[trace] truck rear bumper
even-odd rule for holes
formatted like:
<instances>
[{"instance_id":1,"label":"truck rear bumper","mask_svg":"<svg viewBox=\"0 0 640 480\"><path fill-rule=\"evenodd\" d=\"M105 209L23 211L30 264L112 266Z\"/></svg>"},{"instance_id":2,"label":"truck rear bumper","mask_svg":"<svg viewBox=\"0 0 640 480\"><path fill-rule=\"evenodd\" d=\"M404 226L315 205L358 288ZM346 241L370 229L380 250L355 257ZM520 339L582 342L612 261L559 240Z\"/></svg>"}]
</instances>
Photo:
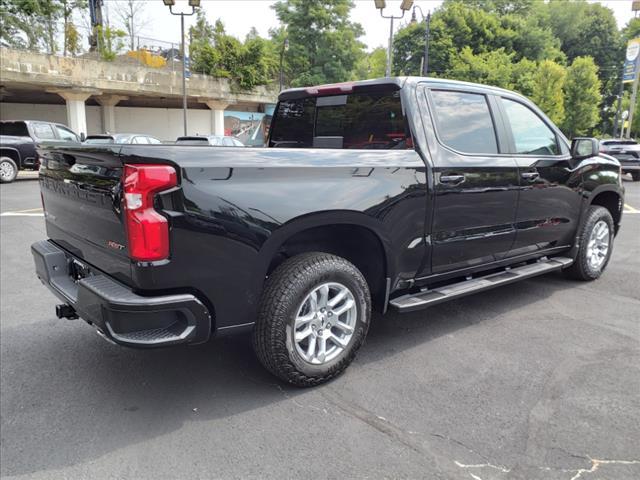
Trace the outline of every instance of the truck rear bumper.
<instances>
[{"instance_id":1,"label":"truck rear bumper","mask_svg":"<svg viewBox=\"0 0 640 480\"><path fill-rule=\"evenodd\" d=\"M190 294L179 294L156 296L142 296L135 293L130 289L80 261L50 241L41 241L33 244L31 248L34 259L37 276L52 292L66 304L72 307L79 317L96 327L100 333L117 344L133 347L154 347L188 343L202 343L210 337L212 323L211 314L202 302Z\"/></svg>"}]
</instances>

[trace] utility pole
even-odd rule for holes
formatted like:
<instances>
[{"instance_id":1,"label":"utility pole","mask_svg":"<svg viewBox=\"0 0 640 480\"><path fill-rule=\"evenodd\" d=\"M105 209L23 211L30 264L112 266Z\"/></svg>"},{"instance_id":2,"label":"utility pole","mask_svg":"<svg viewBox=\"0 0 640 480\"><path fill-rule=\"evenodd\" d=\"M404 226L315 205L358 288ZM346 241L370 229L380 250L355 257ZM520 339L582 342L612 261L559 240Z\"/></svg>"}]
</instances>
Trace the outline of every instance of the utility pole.
<instances>
[{"instance_id":1,"label":"utility pole","mask_svg":"<svg viewBox=\"0 0 640 480\"><path fill-rule=\"evenodd\" d=\"M416 23L416 9L419 10L422 17L425 22L425 42L424 53L423 58L421 64L420 72L422 76L428 76L429 54L430 30L430 21L431 15L430 10L425 17L421 8L417 5L413 7L412 16L410 23L412 24Z\"/></svg>"},{"instance_id":2,"label":"utility pole","mask_svg":"<svg viewBox=\"0 0 640 480\"><path fill-rule=\"evenodd\" d=\"M385 74L386 78L391 76L392 59L393 37L393 29L394 19L399 19L403 18L406 11L410 10L413 4L413 0L403 0L400 6L402 12L402 16L392 16L394 15L386 16L383 13L383 11L386 6L386 0L374 0L375 5L376 9L379 9L381 17L386 19L390 19L390 31L388 43L387 62L386 70Z\"/></svg>"},{"instance_id":3,"label":"utility pole","mask_svg":"<svg viewBox=\"0 0 640 480\"><path fill-rule=\"evenodd\" d=\"M190 16L194 14L196 10L196 8L200 6L200 0L189 0L188 3L191 8L191 13L181 12L173 12L173 6L175 6L175 0L163 0L164 4L170 8L170 13L173 15L179 15L181 18L181 45L182 67L182 88L184 135L187 136L187 105L186 82L186 65L184 19L185 16Z\"/></svg>"}]
</instances>

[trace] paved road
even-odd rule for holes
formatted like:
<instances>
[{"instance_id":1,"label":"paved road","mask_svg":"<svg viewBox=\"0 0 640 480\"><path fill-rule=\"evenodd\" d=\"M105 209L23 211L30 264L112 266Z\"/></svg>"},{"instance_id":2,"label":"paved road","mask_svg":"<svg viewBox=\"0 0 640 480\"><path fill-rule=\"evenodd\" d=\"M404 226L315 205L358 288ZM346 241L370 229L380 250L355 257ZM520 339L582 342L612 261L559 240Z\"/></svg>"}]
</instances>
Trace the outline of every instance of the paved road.
<instances>
[{"instance_id":1,"label":"paved road","mask_svg":"<svg viewBox=\"0 0 640 480\"><path fill-rule=\"evenodd\" d=\"M55 298L34 278L28 245L45 236L36 181L24 181L1 186L1 320L0 343L1 389L1 476L9 478L59 479L64 478L369 478L524 479L640 479L640 213L627 213L607 274L596 283L576 283L551 274L413 314L375 318L367 344L346 374L324 387L301 391L275 381L258 365L246 337L216 340L205 346L148 351L129 350L107 344L82 322L54 319ZM640 212L640 183L626 182L628 204Z\"/></svg>"}]
</instances>

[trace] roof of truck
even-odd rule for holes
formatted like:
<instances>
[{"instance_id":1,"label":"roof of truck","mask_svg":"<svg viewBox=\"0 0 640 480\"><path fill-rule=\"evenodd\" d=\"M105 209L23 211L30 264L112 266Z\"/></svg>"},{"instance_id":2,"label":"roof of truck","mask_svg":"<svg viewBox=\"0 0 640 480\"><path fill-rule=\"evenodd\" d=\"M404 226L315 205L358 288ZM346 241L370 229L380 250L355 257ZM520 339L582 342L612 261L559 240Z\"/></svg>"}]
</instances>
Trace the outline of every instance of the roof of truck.
<instances>
[{"instance_id":1,"label":"roof of truck","mask_svg":"<svg viewBox=\"0 0 640 480\"><path fill-rule=\"evenodd\" d=\"M517 93L494 86L448 79L433 77L404 76L400 77L384 77L375 79L358 81L345 82L306 87L293 88L284 90L279 95L279 100L300 98L309 96L322 95L328 95L346 93L350 93L354 88L371 87L390 85L400 89L408 85L414 85L418 83L425 83L436 84L444 86L448 85L453 86L468 86L476 89L480 89L519 95Z\"/></svg>"}]
</instances>

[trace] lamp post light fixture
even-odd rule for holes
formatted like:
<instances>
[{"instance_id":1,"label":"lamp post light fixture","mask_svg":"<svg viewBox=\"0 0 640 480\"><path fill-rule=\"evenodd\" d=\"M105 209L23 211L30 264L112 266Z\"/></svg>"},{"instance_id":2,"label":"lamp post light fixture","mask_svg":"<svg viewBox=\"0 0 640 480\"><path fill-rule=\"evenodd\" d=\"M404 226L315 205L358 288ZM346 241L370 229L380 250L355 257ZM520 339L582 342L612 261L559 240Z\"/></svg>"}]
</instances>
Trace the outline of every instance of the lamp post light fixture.
<instances>
[{"instance_id":1,"label":"lamp post light fixture","mask_svg":"<svg viewBox=\"0 0 640 480\"><path fill-rule=\"evenodd\" d=\"M425 24L426 28L425 33L425 42L424 53L421 71L422 76L428 76L429 54L430 28L430 24L431 12L429 11L426 16L424 14L421 8L417 5L413 7L411 22L412 24L416 23L416 9L419 10L423 20L425 20Z\"/></svg>"},{"instance_id":2,"label":"lamp post light fixture","mask_svg":"<svg viewBox=\"0 0 640 480\"><path fill-rule=\"evenodd\" d=\"M163 0L164 5L170 7L170 13L181 17L181 46L182 68L182 83L183 105L183 112L184 134L186 137L187 133L187 105L186 82L186 66L185 43L185 38L184 17L193 15L198 7L200 7L200 0L188 0L188 4L191 8L191 13L183 12L174 12L173 8L175 5L175 0Z\"/></svg>"},{"instance_id":3,"label":"lamp post light fixture","mask_svg":"<svg viewBox=\"0 0 640 480\"><path fill-rule=\"evenodd\" d=\"M379 9L381 17L386 19L390 19L390 31L388 47L387 58L387 66L385 75L388 77L391 76L392 54L393 28L394 19L399 19L403 18L406 11L410 10L413 5L413 0L402 0L400 7L403 15L397 16L392 15L388 16L383 15L383 11L386 7L386 0L374 0L375 5L376 9Z\"/></svg>"},{"instance_id":4,"label":"lamp post light fixture","mask_svg":"<svg viewBox=\"0 0 640 480\"><path fill-rule=\"evenodd\" d=\"M289 42L288 38L285 38L283 44L280 57L280 91L284 90L283 89L284 83L284 76L283 63L285 52L288 51L289 47Z\"/></svg>"}]
</instances>

